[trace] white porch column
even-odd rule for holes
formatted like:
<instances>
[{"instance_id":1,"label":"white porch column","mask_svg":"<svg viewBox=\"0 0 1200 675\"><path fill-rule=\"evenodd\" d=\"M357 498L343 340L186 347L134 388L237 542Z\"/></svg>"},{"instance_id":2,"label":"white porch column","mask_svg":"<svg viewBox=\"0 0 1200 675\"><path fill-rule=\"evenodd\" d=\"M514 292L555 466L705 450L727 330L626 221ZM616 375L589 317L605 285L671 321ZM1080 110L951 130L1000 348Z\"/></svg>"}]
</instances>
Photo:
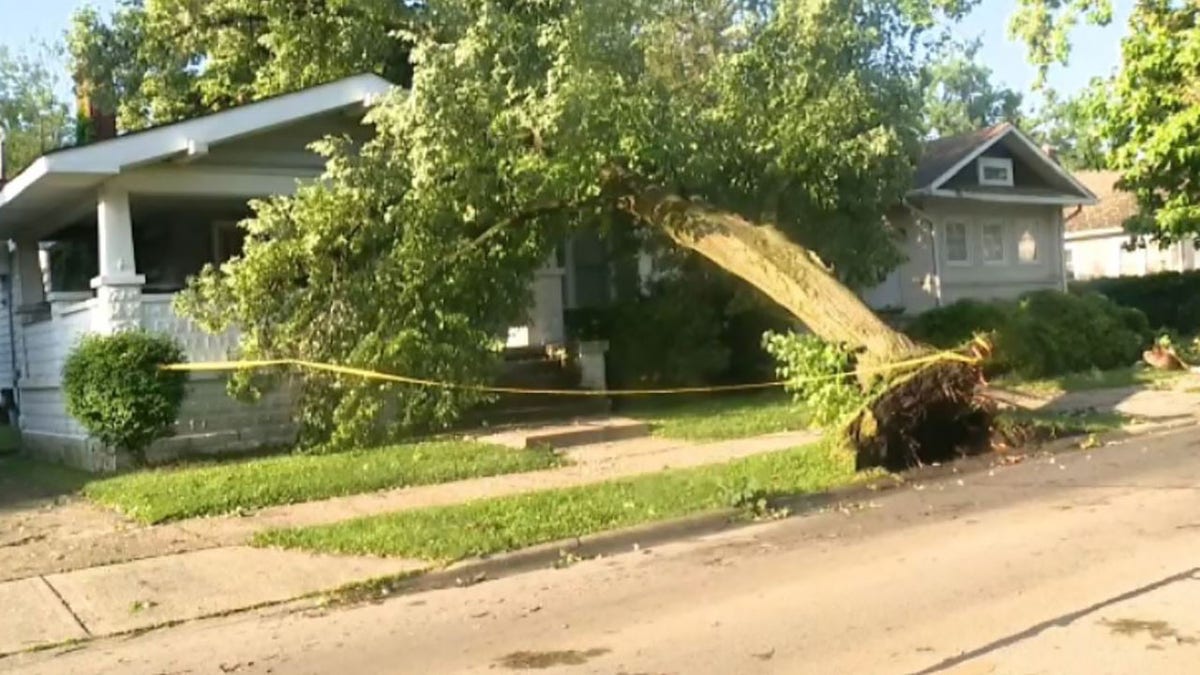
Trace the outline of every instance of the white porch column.
<instances>
[{"instance_id":1,"label":"white porch column","mask_svg":"<svg viewBox=\"0 0 1200 675\"><path fill-rule=\"evenodd\" d=\"M39 247L36 240L22 240L15 240L14 263L14 300L15 308L18 312L36 307L45 301L46 293L40 259Z\"/></svg>"},{"instance_id":2,"label":"white porch column","mask_svg":"<svg viewBox=\"0 0 1200 675\"><path fill-rule=\"evenodd\" d=\"M537 271L533 286L533 306L530 311L529 342L536 345L562 345L565 341L563 282L564 272L552 256L542 268Z\"/></svg>"},{"instance_id":3,"label":"white porch column","mask_svg":"<svg viewBox=\"0 0 1200 675\"><path fill-rule=\"evenodd\" d=\"M91 280L91 287L96 290L97 306L93 313L92 330L103 335L138 328L141 324L141 300L145 277L136 273L131 212L128 191L106 185L98 194L97 224L99 244L99 275Z\"/></svg>"}]
</instances>

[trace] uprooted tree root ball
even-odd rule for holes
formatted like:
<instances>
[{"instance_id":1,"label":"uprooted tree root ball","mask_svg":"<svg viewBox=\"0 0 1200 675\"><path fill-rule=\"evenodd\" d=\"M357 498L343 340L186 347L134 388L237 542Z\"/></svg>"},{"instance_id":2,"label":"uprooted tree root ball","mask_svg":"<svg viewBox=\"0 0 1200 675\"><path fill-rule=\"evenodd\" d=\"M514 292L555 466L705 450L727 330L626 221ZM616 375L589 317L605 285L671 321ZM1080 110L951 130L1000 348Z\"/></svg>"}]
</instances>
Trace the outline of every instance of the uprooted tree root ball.
<instances>
[{"instance_id":1,"label":"uprooted tree root ball","mask_svg":"<svg viewBox=\"0 0 1200 675\"><path fill-rule=\"evenodd\" d=\"M994 405L977 394L983 377L978 366L962 362L943 361L926 366L896 379L852 420L845 433L857 452L856 465L859 470L874 467L896 470L953 459L965 454L986 450L995 412Z\"/></svg>"}]
</instances>

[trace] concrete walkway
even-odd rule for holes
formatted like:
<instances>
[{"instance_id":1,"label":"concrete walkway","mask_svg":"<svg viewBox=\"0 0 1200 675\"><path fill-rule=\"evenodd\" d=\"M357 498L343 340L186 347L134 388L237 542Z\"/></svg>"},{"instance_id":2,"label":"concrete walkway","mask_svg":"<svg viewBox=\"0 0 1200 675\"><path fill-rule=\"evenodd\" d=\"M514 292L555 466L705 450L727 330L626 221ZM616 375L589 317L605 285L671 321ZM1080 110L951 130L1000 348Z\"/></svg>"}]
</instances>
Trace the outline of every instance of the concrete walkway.
<instances>
[{"instance_id":1,"label":"concrete walkway","mask_svg":"<svg viewBox=\"0 0 1200 675\"><path fill-rule=\"evenodd\" d=\"M258 549L244 546L255 532L270 528L331 523L355 517L591 483L676 468L700 466L803 445L818 440L819 434L805 431L699 445L665 439L645 438L578 447L564 451L575 463L559 469L468 480L270 508L249 515L189 520L153 527L138 527L82 501L2 516L22 532L35 532L0 545L0 595L0 656L44 645L132 631L284 601L376 577L428 569L428 561L312 555L300 552ZM38 517L50 521L50 530L37 535Z\"/></svg>"},{"instance_id":2,"label":"concrete walkway","mask_svg":"<svg viewBox=\"0 0 1200 675\"><path fill-rule=\"evenodd\" d=\"M989 389L988 393L999 401L1022 408L1038 410L1115 412L1131 417L1156 422L1200 417L1200 390L1188 389L1160 389L1141 387L1114 388L1067 392L1046 396L1040 396L999 388Z\"/></svg>"}]
</instances>

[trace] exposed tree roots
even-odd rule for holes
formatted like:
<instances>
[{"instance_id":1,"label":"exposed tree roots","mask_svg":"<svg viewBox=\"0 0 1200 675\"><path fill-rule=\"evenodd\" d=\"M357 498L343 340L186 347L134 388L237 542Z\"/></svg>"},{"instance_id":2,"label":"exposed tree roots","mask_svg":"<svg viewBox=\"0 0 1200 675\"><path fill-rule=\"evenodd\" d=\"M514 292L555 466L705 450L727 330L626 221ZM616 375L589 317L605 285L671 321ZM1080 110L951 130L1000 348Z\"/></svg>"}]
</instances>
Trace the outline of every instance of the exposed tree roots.
<instances>
[{"instance_id":1,"label":"exposed tree roots","mask_svg":"<svg viewBox=\"0 0 1200 675\"><path fill-rule=\"evenodd\" d=\"M881 467L894 470L949 460L987 448L995 407L977 395L981 374L978 367L962 362L943 361L927 366L894 380L888 388L874 399L848 426L847 435L857 453L856 464L858 469Z\"/></svg>"}]
</instances>

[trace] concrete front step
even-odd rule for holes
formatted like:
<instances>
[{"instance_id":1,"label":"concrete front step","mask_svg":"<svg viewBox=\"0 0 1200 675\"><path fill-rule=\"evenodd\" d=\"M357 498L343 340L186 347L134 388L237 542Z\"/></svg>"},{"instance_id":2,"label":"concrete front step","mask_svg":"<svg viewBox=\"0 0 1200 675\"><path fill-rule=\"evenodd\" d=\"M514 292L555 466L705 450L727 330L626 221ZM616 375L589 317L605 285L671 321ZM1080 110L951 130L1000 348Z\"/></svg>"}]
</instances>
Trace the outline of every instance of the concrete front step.
<instances>
[{"instance_id":1,"label":"concrete front step","mask_svg":"<svg viewBox=\"0 0 1200 675\"><path fill-rule=\"evenodd\" d=\"M649 434L650 428L646 422L625 418L598 418L596 419L583 419L565 424L507 431L482 437L480 441L521 449L544 447L562 448L610 442L644 437Z\"/></svg>"}]
</instances>

